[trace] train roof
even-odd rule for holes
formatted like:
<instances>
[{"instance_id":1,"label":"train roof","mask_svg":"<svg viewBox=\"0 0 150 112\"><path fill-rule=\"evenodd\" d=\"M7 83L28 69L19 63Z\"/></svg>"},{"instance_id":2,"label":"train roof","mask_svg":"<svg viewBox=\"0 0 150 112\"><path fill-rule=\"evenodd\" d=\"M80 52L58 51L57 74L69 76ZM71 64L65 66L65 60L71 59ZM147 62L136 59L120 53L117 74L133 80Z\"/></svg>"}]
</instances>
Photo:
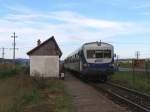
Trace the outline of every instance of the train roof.
<instances>
[{"instance_id":1,"label":"train roof","mask_svg":"<svg viewBox=\"0 0 150 112\"><path fill-rule=\"evenodd\" d=\"M67 58L71 56L72 56L80 51L85 45L94 44L106 44L113 47L114 46L108 43L102 42L95 41L97 42L92 42L84 43L81 47L77 49L66 57Z\"/></svg>"},{"instance_id":2,"label":"train roof","mask_svg":"<svg viewBox=\"0 0 150 112\"><path fill-rule=\"evenodd\" d=\"M91 42L83 44L84 47L84 45L93 44L106 44L112 46L114 46L108 43L102 42L95 41L97 42Z\"/></svg>"},{"instance_id":3,"label":"train roof","mask_svg":"<svg viewBox=\"0 0 150 112\"><path fill-rule=\"evenodd\" d=\"M81 50L83 48L81 47L77 49L66 57L67 58L73 55L74 54L75 54Z\"/></svg>"}]
</instances>

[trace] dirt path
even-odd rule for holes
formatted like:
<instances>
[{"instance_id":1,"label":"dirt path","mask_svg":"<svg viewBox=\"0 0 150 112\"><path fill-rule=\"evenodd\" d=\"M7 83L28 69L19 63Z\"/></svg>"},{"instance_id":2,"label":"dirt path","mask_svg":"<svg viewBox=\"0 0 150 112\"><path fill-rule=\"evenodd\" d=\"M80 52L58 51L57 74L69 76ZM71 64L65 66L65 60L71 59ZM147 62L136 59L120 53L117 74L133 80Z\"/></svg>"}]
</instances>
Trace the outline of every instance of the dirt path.
<instances>
[{"instance_id":1,"label":"dirt path","mask_svg":"<svg viewBox=\"0 0 150 112\"><path fill-rule=\"evenodd\" d=\"M97 91L93 88L77 79L78 78L73 77L70 73L66 73L65 83L69 92L72 97L73 95L73 104L76 110L76 112L128 112L125 109L114 103L104 96Z\"/></svg>"}]
</instances>

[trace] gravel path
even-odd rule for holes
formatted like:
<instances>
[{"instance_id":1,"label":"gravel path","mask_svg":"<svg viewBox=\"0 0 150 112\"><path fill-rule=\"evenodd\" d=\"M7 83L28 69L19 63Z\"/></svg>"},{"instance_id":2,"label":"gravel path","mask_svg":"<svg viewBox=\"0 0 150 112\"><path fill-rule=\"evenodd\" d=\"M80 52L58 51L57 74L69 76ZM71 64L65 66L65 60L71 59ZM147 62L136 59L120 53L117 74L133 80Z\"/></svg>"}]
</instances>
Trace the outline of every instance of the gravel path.
<instances>
[{"instance_id":1,"label":"gravel path","mask_svg":"<svg viewBox=\"0 0 150 112\"><path fill-rule=\"evenodd\" d=\"M77 112L128 112L124 109L126 108L121 107L118 105L114 103L110 100L104 96L99 92L95 90L95 89L88 85L82 82L76 78L72 76L68 71L65 75L65 83L69 92L70 95L73 96L73 104L76 110L74 111Z\"/></svg>"}]
</instances>

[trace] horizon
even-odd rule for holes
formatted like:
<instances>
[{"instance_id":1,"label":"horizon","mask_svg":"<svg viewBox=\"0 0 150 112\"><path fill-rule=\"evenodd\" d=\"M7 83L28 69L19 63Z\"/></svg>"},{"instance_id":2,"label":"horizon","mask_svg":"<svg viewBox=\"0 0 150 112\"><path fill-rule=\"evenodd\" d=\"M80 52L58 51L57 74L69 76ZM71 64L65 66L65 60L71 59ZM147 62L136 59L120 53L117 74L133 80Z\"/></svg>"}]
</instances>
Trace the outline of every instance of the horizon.
<instances>
[{"instance_id":1,"label":"horizon","mask_svg":"<svg viewBox=\"0 0 150 112\"><path fill-rule=\"evenodd\" d=\"M19 48L16 51L16 58L23 58L27 59L29 58L26 53L35 47L36 47L38 38L43 42L53 35L63 53L62 60L68 55L77 49L83 44L89 42L101 41L112 44L115 49L115 53L121 58L135 58L135 52L140 51L140 58L149 58L150 52L149 53L150 45L150 37L149 39L150 31L149 33L150 25L149 21L150 17L150 1L148 0L138 1L140 0L131 0L133 1L125 0L120 1L118 0L112 0L108 1L98 0L81 0L83 1L75 0L68 1L66 0L54 0L56 1L49 0L41 1L31 0L30 2L25 0L20 1L18 0L10 1L12 0L6 0L4 1L0 0L0 8L1 6L0 15L1 18L0 23L0 41L1 47L8 48L5 51L5 58L12 59L12 55L13 51L11 50L12 46L13 39L11 37L15 31L18 37L16 40L16 48ZM3 51L0 49L0 53Z\"/></svg>"}]
</instances>

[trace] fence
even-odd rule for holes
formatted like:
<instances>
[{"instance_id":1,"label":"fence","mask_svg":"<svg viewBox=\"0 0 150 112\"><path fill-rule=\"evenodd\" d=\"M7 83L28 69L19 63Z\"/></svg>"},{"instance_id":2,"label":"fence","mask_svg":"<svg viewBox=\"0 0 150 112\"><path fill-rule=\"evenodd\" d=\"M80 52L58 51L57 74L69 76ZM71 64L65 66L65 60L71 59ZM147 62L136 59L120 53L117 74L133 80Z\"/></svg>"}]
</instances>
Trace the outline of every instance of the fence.
<instances>
[{"instance_id":1,"label":"fence","mask_svg":"<svg viewBox=\"0 0 150 112\"><path fill-rule=\"evenodd\" d=\"M150 61L148 60L131 60L133 61L121 62L120 62L115 65L119 65L117 66L118 70L113 78L116 80L122 81L125 84L131 87L132 88L145 92L149 94L150 94Z\"/></svg>"}]
</instances>

